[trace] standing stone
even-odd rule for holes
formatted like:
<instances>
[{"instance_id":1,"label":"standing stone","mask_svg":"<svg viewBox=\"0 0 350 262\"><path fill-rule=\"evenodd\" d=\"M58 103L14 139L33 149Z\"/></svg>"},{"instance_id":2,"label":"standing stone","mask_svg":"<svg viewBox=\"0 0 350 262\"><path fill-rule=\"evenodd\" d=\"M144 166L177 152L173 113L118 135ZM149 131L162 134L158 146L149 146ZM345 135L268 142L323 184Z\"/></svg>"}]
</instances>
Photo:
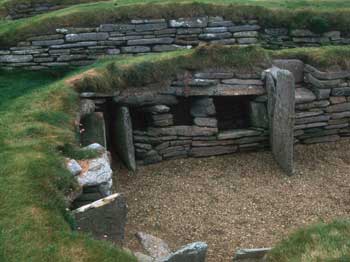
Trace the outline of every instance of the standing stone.
<instances>
[{"instance_id":1,"label":"standing stone","mask_svg":"<svg viewBox=\"0 0 350 262\"><path fill-rule=\"evenodd\" d=\"M101 145L105 148L107 148L106 134L105 123L104 117L102 112L95 112L90 114L89 114L82 118L81 121L82 126L84 130L81 134L81 140L82 146L86 146L95 143L97 143Z\"/></svg>"},{"instance_id":2,"label":"standing stone","mask_svg":"<svg viewBox=\"0 0 350 262\"><path fill-rule=\"evenodd\" d=\"M128 107L120 106L116 109L114 124L114 132L115 132L114 136L115 140L114 141L114 145L117 150L118 154L122 160L128 168L134 171L136 170L135 151L133 143L133 132L131 118L130 113Z\"/></svg>"},{"instance_id":3,"label":"standing stone","mask_svg":"<svg viewBox=\"0 0 350 262\"><path fill-rule=\"evenodd\" d=\"M289 71L273 68L268 70L266 75L267 79L268 105L268 109L270 120L270 141L273 154L276 160L281 167L288 175L292 175L294 171L293 164L294 136L293 130L294 126L295 98L295 82L293 75Z\"/></svg>"},{"instance_id":4,"label":"standing stone","mask_svg":"<svg viewBox=\"0 0 350 262\"><path fill-rule=\"evenodd\" d=\"M102 201L102 202L106 203L99 207L89 209L83 212L77 211L84 208L84 206L74 211L77 225L77 229L82 232L91 233L94 238L100 240L108 240L113 242L121 246L124 239L125 232L125 228L127 216L127 204L124 196L120 194L116 194L116 197L112 196L97 201L88 205L93 205Z\"/></svg>"}]
</instances>

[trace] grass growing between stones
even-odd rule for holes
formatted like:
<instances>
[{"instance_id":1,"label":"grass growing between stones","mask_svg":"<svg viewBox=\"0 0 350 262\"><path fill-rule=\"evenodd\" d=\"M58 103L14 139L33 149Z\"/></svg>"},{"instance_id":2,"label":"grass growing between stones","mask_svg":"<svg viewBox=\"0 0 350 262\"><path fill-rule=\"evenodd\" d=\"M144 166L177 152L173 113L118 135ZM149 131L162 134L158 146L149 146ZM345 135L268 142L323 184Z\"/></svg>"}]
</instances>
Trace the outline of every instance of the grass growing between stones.
<instances>
[{"instance_id":1,"label":"grass growing between stones","mask_svg":"<svg viewBox=\"0 0 350 262\"><path fill-rule=\"evenodd\" d=\"M68 8L29 18L12 21L5 21L0 22L0 46L10 46L31 36L54 33L56 28L64 27L68 26L73 27L78 27L97 26L103 23L114 23L137 18L165 18L188 17L202 16L206 15L213 16L221 15L238 23L248 19L258 19L262 25L275 27L300 28L308 28L316 32L323 32L329 30L340 30L344 32L349 32L350 14L350 2L340 0L330 1L318 1L314 0L304 1L279 1L267 0L263 1L223 0L213 4L210 0L188 1L172 1L148 0L144 1L136 0L122 0L120 1L111 1L76 5Z\"/></svg>"},{"instance_id":2,"label":"grass growing between stones","mask_svg":"<svg viewBox=\"0 0 350 262\"><path fill-rule=\"evenodd\" d=\"M55 75L47 73L13 72L0 71L0 78L0 184L0 261L134 261L133 258L105 242L93 240L88 236L71 232L71 226L75 223L67 211L64 196L74 184L71 176L64 166L64 158L57 148L67 143L75 143L75 137L73 124L76 108L76 94L61 81L56 80L63 75Z\"/></svg>"},{"instance_id":3,"label":"grass growing between stones","mask_svg":"<svg viewBox=\"0 0 350 262\"><path fill-rule=\"evenodd\" d=\"M94 92L111 93L120 91L129 88L135 88L142 87L148 84L153 84L160 87L167 86L167 81L172 79L178 74L187 70L191 71L209 68L223 68L232 69L236 71L249 72L258 68L262 71L270 66L273 58L287 58L300 59L306 63L310 64L322 69L323 68L349 69L350 47L297 48L278 51L269 51L256 46L244 47L230 46L232 47L212 46L205 46L190 50L183 50L159 54L155 54L133 57L126 57L123 59L109 59L103 60L96 64L94 71L89 71L82 73L78 79L71 79L79 92Z\"/></svg>"}]
</instances>

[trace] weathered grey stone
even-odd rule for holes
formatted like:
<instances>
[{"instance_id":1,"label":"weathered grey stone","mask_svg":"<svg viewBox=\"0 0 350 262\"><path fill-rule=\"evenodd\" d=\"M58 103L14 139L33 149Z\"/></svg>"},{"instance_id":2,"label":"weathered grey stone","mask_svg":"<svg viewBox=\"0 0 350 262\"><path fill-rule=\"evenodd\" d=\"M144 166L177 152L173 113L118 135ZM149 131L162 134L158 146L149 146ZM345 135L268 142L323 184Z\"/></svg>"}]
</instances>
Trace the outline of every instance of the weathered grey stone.
<instances>
[{"instance_id":1,"label":"weathered grey stone","mask_svg":"<svg viewBox=\"0 0 350 262\"><path fill-rule=\"evenodd\" d=\"M346 78L350 76L350 72L346 71L330 72L322 72L315 68L310 65L305 65L305 71L311 74L316 78L322 80L334 80L339 79Z\"/></svg>"},{"instance_id":2,"label":"weathered grey stone","mask_svg":"<svg viewBox=\"0 0 350 262\"><path fill-rule=\"evenodd\" d=\"M251 125L252 127L263 128L268 128L269 126L267 111L266 106L264 103L262 103L251 101L249 104L250 119Z\"/></svg>"},{"instance_id":3,"label":"weathered grey stone","mask_svg":"<svg viewBox=\"0 0 350 262\"><path fill-rule=\"evenodd\" d=\"M167 257L163 258L158 262L205 262L206 257L206 253L208 248L207 244L203 242L195 242L184 246Z\"/></svg>"},{"instance_id":4,"label":"weathered grey stone","mask_svg":"<svg viewBox=\"0 0 350 262\"><path fill-rule=\"evenodd\" d=\"M91 145L89 144L97 143L101 145L106 148L107 145L106 136L105 121L104 116L102 112L93 112L93 113L85 115L85 116L81 118L81 127L85 131L81 132L81 144L84 146Z\"/></svg>"},{"instance_id":5,"label":"weathered grey stone","mask_svg":"<svg viewBox=\"0 0 350 262\"><path fill-rule=\"evenodd\" d=\"M232 37L232 34L229 32L225 32L221 33L204 33L199 35L198 38L201 40L215 40L228 38Z\"/></svg>"},{"instance_id":6,"label":"weathered grey stone","mask_svg":"<svg viewBox=\"0 0 350 262\"><path fill-rule=\"evenodd\" d=\"M293 161L294 139L293 126L294 128L294 117L293 117L295 110L295 81L292 73L286 70L279 70L274 69L267 71L267 89L269 98L268 101L268 114L270 118L270 141L273 154L277 162L288 175L292 175L294 172Z\"/></svg>"},{"instance_id":7,"label":"weathered grey stone","mask_svg":"<svg viewBox=\"0 0 350 262\"><path fill-rule=\"evenodd\" d=\"M58 39L54 40L40 40L34 41L31 43L35 46L47 46L63 44L64 42L64 40L62 39Z\"/></svg>"},{"instance_id":8,"label":"weathered grey stone","mask_svg":"<svg viewBox=\"0 0 350 262\"><path fill-rule=\"evenodd\" d=\"M312 123L306 124L296 125L294 128L294 130L305 129L313 128L318 127L322 127L327 125L327 123L325 122L319 122L317 123Z\"/></svg>"},{"instance_id":9,"label":"weathered grey stone","mask_svg":"<svg viewBox=\"0 0 350 262\"><path fill-rule=\"evenodd\" d=\"M217 127L217 120L214 118L199 117L195 117L194 120L194 124L198 126L209 127Z\"/></svg>"},{"instance_id":10,"label":"weathered grey stone","mask_svg":"<svg viewBox=\"0 0 350 262\"><path fill-rule=\"evenodd\" d=\"M341 87L337 88L333 88L331 94L333 96L350 96L350 87Z\"/></svg>"},{"instance_id":11,"label":"weathered grey stone","mask_svg":"<svg viewBox=\"0 0 350 262\"><path fill-rule=\"evenodd\" d=\"M219 27L210 27L204 28L203 32L206 33L222 33L227 32L228 28L227 30L227 27L223 26Z\"/></svg>"},{"instance_id":12,"label":"weathered grey stone","mask_svg":"<svg viewBox=\"0 0 350 262\"><path fill-rule=\"evenodd\" d=\"M102 240L109 240L121 246L124 240L125 232L125 228L127 217L127 206L125 198L123 195L119 194L118 196L111 201L109 199L103 202L108 203L102 206L97 208L93 208L81 213L76 213L75 216L78 231L80 231L91 234L95 239Z\"/></svg>"},{"instance_id":13,"label":"weathered grey stone","mask_svg":"<svg viewBox=\"0 0 350 262\"><path fill-rule=\"evenodd\" d=\"M315 111L311 111L307 112L303 111L305 112L299 112L295 113L295 117L296 119L308 117L312 117L317 116L323 114L323 111L319 110Z\"/></svg>"},{"instance_id":14,"label":"weathered grey stone","mask_svg":"<svg viewBox=\"0 0 350 262\"><path fill-rule=\"evenodd\" d=\"M170 119L173 119L173 115L168 113L165 113L161 114L154 114L149 117L154 121L158 121Z\"/></svg>"},{"instance_id":15,"label":"weathered grey stone","mask_svg":"<svg viewBox=\"0 0 350 262\"><path fill-rule=\"evenodd\" d=\"M139 232L135 234L137 235L136 236L140 242L143 247L151 257L158 259L168 256L172 253L168 245L161 239L152 235L144 233L145 232Z\"/></svg>"},{"instance_id":16,"label":"weathered grey stone","mask_svg":"<svg viewBox=\"0 0 350 262\"><path fill-rule=\"evenodd\" d=\"M174 41L174 39L169 37L164 37L166 38L146 38L140 39L128 40L127 45L134 46L143 45L147 45L164 44L172 44Z\"/></svg>"},{"instance_id":17,"label":"weathered grey stone","mask_svg":"<svg viewBox=\"0 0 350 262\"><path fill-rule=\"evenodd\" d=\"M121 48L123 54L124 53L143 53L150 52L151 50L151 48L147 46L126 46Z\"/></svg>"},{"instance_id":18,"label":"weathered grey stone","mask_svg":"<svg viewBox=\"0 0 350 262\"><path fill-rule=\"evenodd\" d=\"M203 28L201 27L206 27L208 23L208 17L199 17L197 18L180 18L175 20L171 20L169 21L169 25L170 27L181 28L185 28L198 27Z\"/></svg>"},{"instance_id":19,"label":"weathered grey stone","mask_svg":"<svg viewBox=\"0 0 350 262\"><path fill-rule=\"evenodd\" d=\"M145 157L143 161L145 165L149 164L152 164L157 163L161 161L162 161L162 157L154 150L152 150L148 152Z\"/></svg>"},{"instance_id":20,"label":"weathered grey stone","mask_svg":"<svg viewBox=\"0 0 350 262\"><path fill-rule=\"evenodd\" d=\"M239 44L244 45L255 44L259 41L258 40L257 38L238 38L237 40Z\"/></svg>"},{"instance_id":21,"label":"weathered grey stone","mask_svg":"<svg viewBox=\"0 0 350 262\"><path fill-rule=\"evenodd\" d=\"M279 68L284 69L290 71L293 75L296 83L300 83L304 81L304 64L301 60L295 59L275 59L277 60L273 60L273 65Z\"/></svg>"},{"instance_id":22,"label":"weathered grey stone","mask_svg":"<svg viewBox=\"0 0 350 262\"><path fill-rule=\"evenodd\" d=\"M257 248L255 249L241 249L237 250L233 259L234 262L236 261L239 262L253 262L263 261L263 260L266 255L271 249L272 248Z\"/></svg>"},{"instance_id":23,"label":"weathered grey stone","mask_svg":"<svg viewBox=\"0 0 350 262\"><path fill-rule=\"evenodd\" d=\"M191 115L194 117L203 117L212 116L216 114L215 107L214 103L212 98L205 97L201 97L199 98L195 98L191 106Z\"/></svg>"},{"instance_id":24,"label":"weathered grey stone","mask_svg":"<svg viewBox=\"0 0 350 262\"><path fill-rule=\"evenodd\" d=\"M307 80L314 86L318 88L322 88L327 89L337 87L341 84L341 80L338 79L334 80L319 80L313 76L311 75L313 74L308 74L307 76Z\"/></svg>"},{"instance_id":25,"label":"weathered grey stone","mask_svg":"<svg viewBox=\"0 0 350 262\"><path fill-rule=\"evenodd\" d=\"M213 40L210 42L213 44L228 45L230 45L236 44L236 42L237 42L235 38L227 38L229 39L225 39Z\"/></svg>"},{"instance_id":26,"label":"weathered grey stone","mask_svg":"<svg viewBox=\"0 0 350 262\"><path fill-rule=\"evenodd\" d=\"M193 78L195 79L191 79L187 84L190 86L195 87L204 87L213 86L217 84L218 84L218 80L214 79L205 79ZM179 86L185 86L185 84L182 80L179 84Z\"/></svg>"},{"instance_id":27,"label":"weathered grey stone","mask_svg":"<svg viewBox=\"0 0 350 262\"><path fill-rule=\"evenodd\" d=\"M326 115L318 115L320 116L307 117L296 119L295 124L298 125L310 123L321 122L327 122L330 118L330 116Z\"/></svg>"},{"instance_id":28,"label":"weathered grey stone","mask_svg":"<svg viewBox=\"0 0 350 262\"><path fill-rule=\"evenodd\" d=\"M88 41L86 42L79 42L67 44L57 45L53 45L49 47L52 49L63 49L74 48L78 48L92 46L96 46L97 44L97 42L95 41Z\"/></svg>"},{"instance_id":29,"label":"weathered grey stone","mask_svg":"<svg viewBox=\"0 0 350 262\"><path fill-rule=\"evenodd\" d=\"M163 157L165 159L182 157L186 157L188 155L188 151L189 151L190 147L189 145L185 145L183 146L177 146L169 147L165 149L159 151L159 152Z\"/></svg>"},{"instance_id":30,"label":"weathered grey stone","mask_svg":"<svg viewBox=\"0 0 350 262\"><path fill-rule=\"evenodd\" d=\"M64 62L73 61L85 59L88 57L86 55L76 54L70 54L68 55L62 55L57 58L58 63L59 62Z\"/></svg>"},{"instance_id":31,"label":"weathered grey stone","mask_svg":"<svg viewBox=\"0 0 350 262\"><path fill-rule=\"evenodd\" d=\"M152 149L152 145L148 144L140 143L136 143L134 144L136 149L143 149L147 150L147 151Z\"/></svg>"},{"instance_id":32,"label":"weathered grey stone","mask_svg":"<svg viewBox=\"0 0 350 262\"><path fill-rule=\"evenodd\" d=\"M203 140L205 141L199 140L194 140L196 141L192 141L192 147L202 147L219 146L226 146L235 144L235 141L233 140Z\"/></svg>"},{"instance_id":33,"label":"weathered grey stone","mask_svg":"<svg viewBox=\"0 0 350 262\"><path fill-rule=\"evenodd\" d=\"M315 100L316 100L316 96L314 95L312 91L306 88L296 88L295 91L295 103L298 104L311 102Z\"/></svg>"},{"instance_id":34,"label":"weathered grey stone","mask_svg":"<svg viewBox=\"0 0 350 262\"><path fill-rule=\"evenodd\" d=\"M325 129L336 129L345 128L349 126L349 123L347 123L343 124L331 125L325 126Z\"/></svg>"},{"instance_id":35,"label":"weathered grey stone","mask_svg":"<svg viewBox=\"0 0 350 262\"><path fill-rule=\"evenodd\" d=\"M343 96L331 96L333 97L329 97L331 98L329 99L332 105L337 104L343 103L347 102L346 98Z\"/></svg>"},{"instance_id":36,"label":"weathered grey stone","mask_svg":"<svg viewBox=\"0 0 350 262\"><path fill-rule=\"evenodd\" d=\"M82 170L81 166L79 164L76 160L72 159L68 159L67 163L66 161L66 166L67 168L73 176L76 176L80 174Z\"/></svg>"},{"instance_id":37,"label":"weathered grey stone","mask_svg":"<svg viewBox=\"0 0 350 262\"><path fill-rule=\"evenodd\" d=\"M187 35L198 34L202 33L203 29L201 28L177 28L176 31L178 35Z\"/></svg>"},{"instance_id":38,"label":"weathered grey stone","mask_svg":"<svg viewBox=\"0 0 350 262\"><path fill-rule=\"evenodd\" d=\"M350 103L348 102L346 103L344 103L333 105L330 106L325 109L327 113L328 112L330 113L339 112L350 111Z\"/></svg>"},{"instance_id":39,"label":"weathered grey stone","mask_svg":"<svg viewBox=\"0 0 350 262\"><path fill-rule=\"evenodd\" d=\"M225 84L236 85L249 86L253 85L262 86L263 84L264 83L260 80L252 79L225 79L221 82Z\"/></svg>"},{"instance_id":40,"label":"weathered grey stone","mask_svg":"<svg viewBox=\"0 0 350 262\"><path fill-rule=\"evenodd\" d=\"M237 32L233 33L233 37L238 38L254 38L258 37L258 32L256 31L244 31L242 32Z\"/></svg>"},{"instance_id":41,"label":"weathered grey stone","mask_svg":"<svg viewBox=\"0 0 350 262\"><path fill-rule=\"evenodd\" d=\"M328 99L330 97L331 89L325 89L313 88L312 90L314 94L315 94L317 99L320 100Z\"/></svg>"},{"instance_id":42,"label":"weathered grey stone","mask_svg":"<svg viewBox=\"0 0 350 262\"><path fill-rule=\"evenodd\" d=\"M228 29L230 32L234 32L251 31L255 31L260 29L260 26L258 25L236 25L238 26L233 26L228 28Z\"/></svg>"},{"instance_id":43,"label":"weathered grey stone","mask_svg":"<svg viewBox=\"0 0 350 262\"><path fill-rule=\"evenodd\" d=\"M296 30L292 30L290 34L292 35L290 36L305 37L317 37L318 35L314 33L309 30L305 29L294 29Z\"/></svg>"},{"instance_id":44,"label":"weathered grey stone","mask_svg":"<svg viewBox=\"0 0 350 262\"><path fill-rule=\"evenodd\" d=\"M339 31L330 31L323 34L324 37L328 37L332 39L330 40L340 40L341 38L341 32Z\"/></svg>"},{"instance_id":45,"label":"weathered grey stone","mask_svg":"<svg viewBox=\"0 0 350 262\"><path fill-rule=\"evenodd\" d=\"M217 128L200 127L194 126L173 126L175 127L154 128L149 128L148 133L152 136L182 136L186 137L197 136L210 136L214 135L218 132Z\"/></svg>"},{"instance_id":46,"label":"weathered grey stone","mask_svg":"<svg viewBox=\"0 0 350 262\"><path fill-rule=\"evenodd\" d=\"M66 41L69 42L75 42L92 41L97 41L104 40L108 39L109 35L108 33L101 32L97 33L94 32L92 33L71 34L67 34L65 37Z\"/></svg>"},{"instance_id":47,"label":"weathered grey stone","mask_svg":"<svg viewBox=\"0 0 350 262\"><path fill-rule=\"evenodd\" d=\"M327 100L323 100L319 101L315 101L310 103L301 104L297 104L296 106L296 109L301 110L306 110L316 108L322 108L326 107L331 103Z\"/></svg>"},{"instance_id":48,"label":"weathered grey stone","mask_svg":"<svg viewBox=\"0 0 350 262\"><path fill-rule=\"evenodd\" d=\"M195 78L206 79L225 79L232 78L234 74L232 73L234 72L197 72L199 73L195 73L194 76Z\"/></svg>"},{"instance_id":49,"label":"weathered grey stone","mask_svg":"<svg viewBox=\"0 0 350 262\"><path fill-rule=\"evenodd\" d=\"M200 147L195 147L191 148L190 152L190 156L195 157L202 157L219 155L228 154L236 152L238 148L236 145L229 145L225 146L214 146L204 147L206 146Z\"/></svg>"},{"instance_id":50,"label":"weathered grey stone","mask_svg":"<svg viewBox=\"0 0 350 262\"><path fill-rule=\"evenodd\" d=\"M31 37L26 40L29 41L37 41L48 40L52 40L63 39L63 35L61 34L54 34L52 35L43 35Z\"/></svg>"},{"instance_id":51,"label":"weathered grey stone","mask_svg":"<svg viewBox=\"0 0 350 262\"><path fill-rule=\"evenodd\" d=\"M75 176L80 186L84 187L89 186L99 186L99 185L112 182L112 170L110 166L110 160L107 152L104 147L100 145L95 143L83 148L89 150L100 150L100 155L92 159L84 160L84 169L79 176ZM111 188L105 192L100 192L105 195L109 195Z\"/></svg>"},{"instance_id":52,"label":"weathered grey stone","mask_svg":"<svg viewBox=\"0 0 350 262\"><path fill-rule=\"evenodd\" d=\"M170 111L170 107L169 107L165 105L156 105L152 106L143 108L143 111L152 113L153 114L159 114L168 113Z\"/></svg>"},{"instance_id":53,"label":"weathered grey stone","mask_svg":"<svg viewBox=\"0 0 350 262\"><path fill-rule=\"evenodd\" d=\"M115 133L114 135L115 145L114 145L117 150L119 156L129 169L136 170L135 152L134 148L133 139L133 131L130 113L128 108L124 106L118 106L115 113L114 126Z\"/></svg>"},{"instance_id":54,"label":"weathered grey stone","mask_svg":"<svg viewBox=\"0 0 350 262\"><path fill-rule=\"evenodd\" d=\"M135 30L138 32L149 31L159 30L166 29L167 27L167 23L165 22L160 22L158 23L152 23L142 24L138 24L135 26Z\"/></svg>"},{"instance_id":55,"label":"weathered grey stone","mask_svg":"<svg viewBox=\"0 0 350 262\"><path fill-rule=\"evenodd\" d=\"M261 133L260 131L248 129L234 129L236 130L223 131L219 133L217 137L219 139L217 140L235 139L243 137L256 136L260 135Z\"/></svg>"},{"instance_id":56,"label":"weathered grey stone","mask_svg":"<svg viewBox=\"0 0 350 262\"><path fill-rule=\"evenodd\" d=\"M31 55L0 55L0 62L3 63L24 63L29 62L33 60L33 56Z\"/></svg>"},{"instance_id":57,"label":"weathered grey stone","mask_svg":"<svg viewBox=\"0 0 350 262\"><path fill-rule=\"evenodd\" d=\"M141 106L148 106L160 104L174 105L178 103L178 101L176 97L172 95L158 95L151 92L144 92L142 93L132 94L130 95L128 94L121 96L114 97L114 101L117 103L124 105Z\"/></svg>"},{"instance_id":58,"label":"weathered grey stone","mask_svg":"<svg viewBox=\"0 0 350 262\"><path fill-rule=\"evenodd\" d=\"M309 144L316 143L333 142L334 142L340 139L340 136L338 135L329 135L331 136L326 136L320 137L310 138L303 140L303 143Z\"/></svg>"}]
</instances>

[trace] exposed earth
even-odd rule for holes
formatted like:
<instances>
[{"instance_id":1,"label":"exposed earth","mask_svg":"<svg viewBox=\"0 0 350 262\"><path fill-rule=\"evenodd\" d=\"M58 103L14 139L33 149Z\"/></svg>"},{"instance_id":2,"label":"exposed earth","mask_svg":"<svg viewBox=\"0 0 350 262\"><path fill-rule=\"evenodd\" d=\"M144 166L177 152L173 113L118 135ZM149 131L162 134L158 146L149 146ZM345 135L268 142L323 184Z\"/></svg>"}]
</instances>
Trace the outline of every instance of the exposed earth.
<instances>
[{"instance_id":1,"label":"exposed earth","mask_svg":"<svg viewBox=\"0 0 350 262\"><path fill-rule=\"evenodd\" d=\"M297 145L295 155L296 175L292 177L285 176L275 163L269 151L236 154L210 158L173 160L139 168L135 175L122 169L118 171L118 192L125 193L129 207L128 224L126 230L126 246L132 250L142 250L134 235L138 231L147 232L163 239L174 249L193 241L206 241L209 246L207 262L220 261L231 261L235 250L239 248L271 247L299 227L321 221L330 221L335 218L347 217L350 213L350 139L345 139L340 142L307 146Z\"/></svg>"}]
</instances>

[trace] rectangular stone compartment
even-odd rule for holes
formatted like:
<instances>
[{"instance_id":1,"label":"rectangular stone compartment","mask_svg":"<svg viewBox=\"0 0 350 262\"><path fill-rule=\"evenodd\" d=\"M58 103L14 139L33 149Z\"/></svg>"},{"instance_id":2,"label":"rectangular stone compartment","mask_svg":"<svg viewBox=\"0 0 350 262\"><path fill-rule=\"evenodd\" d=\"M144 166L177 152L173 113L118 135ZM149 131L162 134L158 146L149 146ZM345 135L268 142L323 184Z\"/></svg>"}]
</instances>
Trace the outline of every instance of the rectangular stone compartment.
<instances>
[{"instance_id":1,"label":"rectangular stone compartment","mask_svg":"<svg viewBox=\"0 0 350 262\"><path fill-rule=\"evenodd\" d=\"M214 102L216 110L216 117L218 121L218 129L223 130L242 129L249 128L250 126L249 104L252 99L252 96L234 96L230 97L215 97Z\"/></svg>"}]
</instances>

